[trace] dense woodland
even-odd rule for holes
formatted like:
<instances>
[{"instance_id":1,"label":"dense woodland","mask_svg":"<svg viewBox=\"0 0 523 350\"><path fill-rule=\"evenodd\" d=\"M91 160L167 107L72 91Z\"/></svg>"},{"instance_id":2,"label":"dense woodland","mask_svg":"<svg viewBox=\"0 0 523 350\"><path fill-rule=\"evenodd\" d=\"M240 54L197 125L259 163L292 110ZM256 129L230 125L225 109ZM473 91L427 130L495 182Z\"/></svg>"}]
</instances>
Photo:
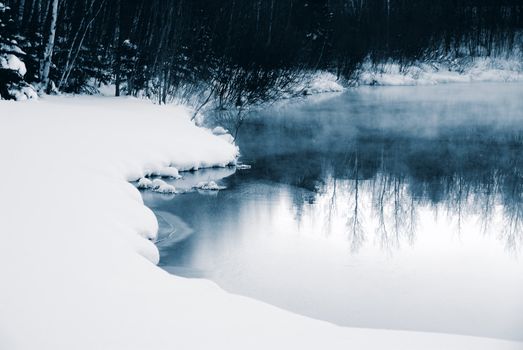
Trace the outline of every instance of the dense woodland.
<instances>
[{"instance_id":1,"label":"dense woodland","mask_svg":"<svg viewBox=\"0 0 523 350\"><path fill-rule=\"evenodd\" d=\"M22 88L31 83L41 92L94 93L101 84L115 84L114 94L142 95L166 104L173 96L184 97L198 95L203 102L214 100L220 106L249 104L273 98L275 93L294 83L305 72L324 70L332 71L341 79L350 80L363 60L379 62L389 59L406 64L414 60L470 56L500 55L522 46L520 32L523 27L523 1L518 0L189 0L4 0L0 6L0 61L0 95L4 98L12 98L14 88ZM25 63L28 72L17 70L13 55Z\"/></svg>"}]
</instances>

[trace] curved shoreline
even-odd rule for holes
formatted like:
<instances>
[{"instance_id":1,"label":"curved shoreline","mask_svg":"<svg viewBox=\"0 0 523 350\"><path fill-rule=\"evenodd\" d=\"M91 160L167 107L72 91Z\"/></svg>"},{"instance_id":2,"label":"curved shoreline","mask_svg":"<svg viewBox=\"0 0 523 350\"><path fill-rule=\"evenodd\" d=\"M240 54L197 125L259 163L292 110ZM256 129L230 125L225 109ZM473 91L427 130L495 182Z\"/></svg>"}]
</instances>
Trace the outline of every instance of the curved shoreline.
<instances>
[{"instance_id":1,"label":"curved shoreline","mask_svg":"<svg viewBox=\"0 0 523 350\"><path fill-rule=\"evenodd\" d=\"M171 275L144 259L153 253L149 239L159 224L150 209L145 206L138 190L126 180L141 178L150 167L172 164L195 166L229 163L236 155L236 149L189 122L183 108L160 107L129 99L86 98L50 98L34 103L18 103L0 102L0 156L3 168L0 182L3 186L0 198L0 277L3 282L0 291L0 305L0 349L86 349L170 349L174 346L184 349L226 348L231 349L317 349L321 348L340 349L456 349L522 350L522 343L469 337L408 332L344 328L289 313L263 303L226 293L209 281L183 279Z\"/></svg>"}]
</instances>

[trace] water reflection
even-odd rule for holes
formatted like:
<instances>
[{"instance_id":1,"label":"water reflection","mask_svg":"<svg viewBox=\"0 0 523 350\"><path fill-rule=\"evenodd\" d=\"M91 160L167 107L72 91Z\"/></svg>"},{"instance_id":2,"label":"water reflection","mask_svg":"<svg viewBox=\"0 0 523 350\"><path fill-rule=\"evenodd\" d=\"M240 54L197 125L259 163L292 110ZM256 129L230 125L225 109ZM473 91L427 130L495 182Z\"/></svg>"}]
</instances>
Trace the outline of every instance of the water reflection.
<instances>
[{"instance_id":1,"label":"water reflection","mask_svg":"<svg viewBox=\"0 0 523 350\"><path fill-rule=\"evenodd\" d=\"M270 154L250 160L255 163L254 169L246 176L231 179L232 183L249 179L261 179L286 184L304 189L309 192L295 192L294 205L298 219L305 206L319 201L329 203L324 209L326 234L330 232L335 215L345 215L347 237L351 242L353 250L360 248L370 233L363 223L363 205L369 202L373 221L378 224L374 230L383 248L390 249L399 246L401 241L412 242L415 238L418 206L431 206L434 212L443 212L456 218L456 229L459 233L463 221L472 216L477 216L484 234L492 234L492 227L511 254L520 251L522 243L523 187L523 134L517 130L490 130L483 127L469 127L455 128L429 138L412 135L395 135L386 130L369 132L335 140L343 143L345 150L328 152L331 148L317 150ZM498 210L501 220L495 217ZM286 124L283 128L294 128Z\"/></svg>"},{"instance_id":2,"label":"water reflection","mask_svg":"<svg viewBox=\"0 0 523 350\"><path fill-rule=\"evenodd\" d=\"M522 247L523 139L523 84L480 84L472 86L361 89L321 102L284 106L248 115L237 136L244 162L253 165L251 170L235 171L230 169L189 174L176 187L182 188L202 179L216 181L228 189L209 197L192 191L167 201L157 194L144 193L145 202L164 220L163 231L173 238L160 241L161 266L174 274L212 279L229 291L256 298L302 314L348 326L430 331L523 340L523 261L519 256ZM218 116L219 123L226 126L229 117Z\"/></svg>"}]
</instances>

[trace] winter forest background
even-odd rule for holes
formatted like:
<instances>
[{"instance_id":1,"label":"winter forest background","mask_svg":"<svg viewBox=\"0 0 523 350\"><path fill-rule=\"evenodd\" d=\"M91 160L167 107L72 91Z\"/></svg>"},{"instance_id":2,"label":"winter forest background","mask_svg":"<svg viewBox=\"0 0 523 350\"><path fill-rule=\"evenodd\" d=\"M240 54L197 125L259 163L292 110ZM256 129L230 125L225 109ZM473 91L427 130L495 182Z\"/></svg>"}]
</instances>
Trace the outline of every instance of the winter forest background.
<instances>
[{"instance_id":1,"label":"winter forest background","mask_svg":"<svg viewBox=\"0 0 523 350\"><path fill-rule=\"evenodd\" d=\"M291 88L313 72L328 71L346 84L356 81L363 64L375 66L388 61L407 67L415 62L450 62L454 64L477 57L512 55L520 53L523 45L520 32L523 27L523 2L516 0L228 0L222 1L192 0L4 0L0 5L0 96L5 99L32 98L38 93L97 93L100 87L108 85L114 86L113 94L146 97L162 103L178 100L197 99L192 103L199 105L212 101L219 107L242 106L274 99L285 93L307 93Z\"/></svg>"}]
</instances>

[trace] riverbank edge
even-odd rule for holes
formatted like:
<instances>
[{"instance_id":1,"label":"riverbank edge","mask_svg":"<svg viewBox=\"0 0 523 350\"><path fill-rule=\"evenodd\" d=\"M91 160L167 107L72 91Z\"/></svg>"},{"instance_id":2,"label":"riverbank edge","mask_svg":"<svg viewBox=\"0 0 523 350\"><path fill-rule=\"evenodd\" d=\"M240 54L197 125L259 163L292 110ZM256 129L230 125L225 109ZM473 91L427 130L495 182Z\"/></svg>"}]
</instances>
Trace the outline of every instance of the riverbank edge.
<instances>
[{"instance_id":1,"label":"riverbank edge","mask_svg":"<svg viewBox=\"0 0 523 350\"><path fill-rule=\"evenodd\" d=\"M238 154L233 146L188 122L186 112L130 100L79 98L55 98L33 103L0 103L0 154L5 171L1 174L1 183L5 184L0 201L1 212L5 215L0 224L0 276L3 282L0 299L10 301L0 305L0 347L4 349L171 349L174 340L179 348L192 349L220 348L241 349L293 348L314 349L324 347L344 349L351 346L361 349L462 349L522 349L520 343L489 339L424 333L346 328L292 314L254 300L228 294L211 282L178 278L168 274L151 263L152 244L158 223L151 211L145 206L138 190L127 181L143 176L156 167L177 166L181 169L227 164Z\"/></svg>"}]
</instances>

